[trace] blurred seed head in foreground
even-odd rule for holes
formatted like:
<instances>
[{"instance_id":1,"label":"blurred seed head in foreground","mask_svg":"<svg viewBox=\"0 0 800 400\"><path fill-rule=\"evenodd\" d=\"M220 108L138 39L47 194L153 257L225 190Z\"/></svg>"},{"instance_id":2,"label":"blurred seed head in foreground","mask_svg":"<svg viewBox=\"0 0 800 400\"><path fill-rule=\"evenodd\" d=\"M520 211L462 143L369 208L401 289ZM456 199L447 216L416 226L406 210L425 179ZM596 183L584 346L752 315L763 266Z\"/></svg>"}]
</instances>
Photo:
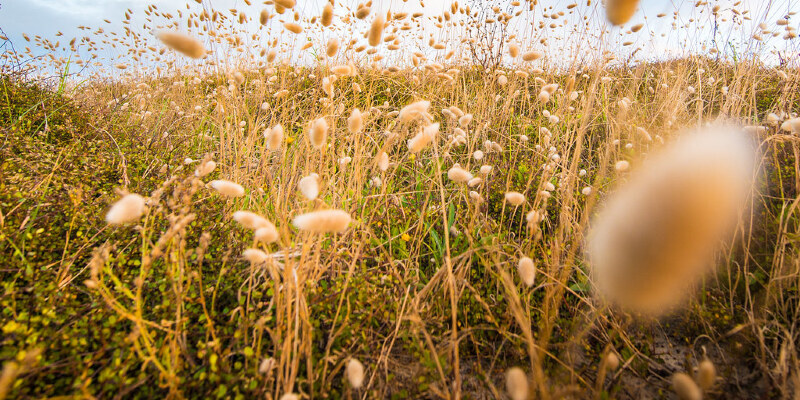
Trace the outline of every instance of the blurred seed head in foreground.
<instances>
[{"instance_id":1,"label":"blurred seed head in foreground","mask_svg":"<svg viewBox=\"0 0 800 400\"><path fill-rule=\"evenodd\" d=\"M608 20L614 25L622 25L631 19L637 8L639 0L605 0L606 12Z\"/></svg>"},{"instance_id":2,"label":"blurred seed head in foreground","mask_svg":"<svg viewBox=\"0 0 800 400\"><path fill-rule=\"evenodd\" d=\"M723 240L728 239L751 195L757 155L753 144L743 130L728 126L716 126L685 135L675 144L654 155L641 166L619 190L610 197L594 223L588 237L588 250L596 288L603 299L629 310L650 314L658 314L677 304L713 263L713 255Z\"/></svg>"}]
</instances>

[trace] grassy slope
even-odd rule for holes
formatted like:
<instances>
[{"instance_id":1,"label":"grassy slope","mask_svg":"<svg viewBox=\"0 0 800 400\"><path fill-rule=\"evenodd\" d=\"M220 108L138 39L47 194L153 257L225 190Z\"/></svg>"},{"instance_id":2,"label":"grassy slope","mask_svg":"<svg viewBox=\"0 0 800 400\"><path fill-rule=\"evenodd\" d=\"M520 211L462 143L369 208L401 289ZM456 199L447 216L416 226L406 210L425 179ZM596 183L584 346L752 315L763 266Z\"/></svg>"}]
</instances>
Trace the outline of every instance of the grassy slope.
<instances>
[{"instance_id":1,"label":"grassy slope","mask_svg":"<svg viewBox=\"0 0 800 400\"><path fill-rule=\"evenodd\" d=\"M169 387L178 386L185 397L250 397L273 391L275 382L254 372L265 354L278 352L259 337L282 335L272 319L286 318L272 302L278 279L248 266L239 256L249 237L226 216L232 208L192 188L191 169L178 167L185 156L197 153L193 143L181 142L168 149L138 135L136 120L120 114L83 107L60 95L29 84L13 83L3 78L0 120L4 136L0 153L0 255L3 281L0 359L24 361L25 350L39 348L43 355L24 369L11 391L13 397L38 397L65 394L151 398L177 393ZM309 335L296 386L337 397L350 392L339 373L348 354L363 354L369 366L385 356L387 370L379 371L372 396L433 396L442 390L441 376L453 377L452 361L447 354L451 305L437 273L443 260L443 233L437 213L422 215L431 198L413 193L367 204L370 233L348 239L364 246L338 243L336 237L323 241L314 256L329 260L329 270L306 285L304 314L299 333ZM686 355L704 345L727 379L714 392L724 397L726 393L779 395L780 382L764 372L768 356L786 342L773 320L792 315L798 287L790 285L772 308L761 308L771 301L767 291L780 209L796 197L796 154L789 143L773 145L766 168L771 196L759 208L762 218L746 258L759 267L750 275L727 286L725 275L709 285L688 309L659 323L629 321L622 314L596 319L581 302L587 288L579 275L572 278L549 348L559 361L549 358L543 364L548 377L582 393L592 387L598 358L607 344L612 344L625 361L638 354L625 371L611 378L604 390L623 396L663 391L671 373L684 368ZM516 235L523 230L520 212L501 208L502 185L496 188L483 210L489 218L481 223L494 235L450 237L458 277L468 283L458 299L457 316L461 329L460 361L464 392L475 398L492 398L502 389L502 372L510 365L527 364L525 348L500 282L503 270L490 267L500 254L495 243L508 241L512 252ZM170 337L168 323L152 331L152 353L132 346L133 323L108 306L107 299L83 285L94 249L107 242L111 250L107 264L119 282L133 283L141 270L142 238L129 228L109 229L102 220L105 208L117 198L115 188L123 186L142 194L153 192L171 174L177 177L164 196L176 201L155 211L147 222L152 240L169 227L168 216L181 214L184 204L200 217L187 228L178 247L186 257L190 284L176 289L176 271L169 262L155 262L142 288L142 319L172 321L180 298L182 337ZM518 163L511 168L498 168L498 182L525 182L536 166ZM534 332L541 322L541 290L524 294ZM762 339L740 326L748 323L747 309L769 313L753 317L766 326ZM466 213L467 204L452 202L448 211L450 226ZM406 104L411 96L373 97L370 104ZM427 185L411 170L400 172L406 183L423 190ZM514 120L529 117L511 112L509 128L535 135ZM758 115L773 106L768 93L758 98ZM203 231L214 238L197 257ZM131 308L135 302L119 293L110 297ZM792 221L782 221L787 232L797 232L796 215ZM400 235L408 230L416 238L409 242ZM307 382L311 373L317 377L311 387ZM169 364L176 370L158 373ZM417 223L407 213L419 213ZM325 356L337 362L320 363ZM371 87L379 95L385 88ZM181 200L189 192L193 201ZM178 354L180 362L167 362ZM382 353L392 343L390 355ZM393 92L404 92L401 83Z\"/></svg>"}]
</instances>

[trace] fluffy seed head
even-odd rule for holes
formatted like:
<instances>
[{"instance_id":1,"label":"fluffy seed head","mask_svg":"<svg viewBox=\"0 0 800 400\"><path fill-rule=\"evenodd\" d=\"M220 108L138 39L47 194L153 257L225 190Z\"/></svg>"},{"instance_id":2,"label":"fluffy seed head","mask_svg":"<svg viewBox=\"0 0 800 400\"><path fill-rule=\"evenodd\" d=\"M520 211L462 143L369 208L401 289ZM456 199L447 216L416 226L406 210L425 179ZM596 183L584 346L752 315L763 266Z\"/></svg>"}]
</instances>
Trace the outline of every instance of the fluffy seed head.
<instances>
[{"instance_id":1,"label":"fluffy seed head","mask_svg":"<svg viewBox=\"0 0 800 400\"><path fill-rule=\"evenodd\" d=\"M410 104L406 106L401 109L398 115L398 119L402 122L409 122L415 119L420 118L424 118L431 104L429 101L422 100Z\"/></svg>"},{"instance_id":2,"label":"fluffy seed head","mask_svg":"<svg viewBox=\"0 0 800 400\"><path fill-rule=\"evenodd\" d=\"M706 390L710 389L714 384L716 377L716 370L714 364L710 360L706 358L700 363L698 367L697 380L699 385L701 389Z\"/></svg>"},{"instance_id":3,"label":"fluffy seed head","mask_svg":"<svg viewBox=\"0 0 800 400\"><path fill-rule=\"evenodd\" d=\"M333 79L331 79L335 77L333 76L329 77L326 77L322 79L322 87L324 92L332 99L334 95Z\"/></svg>"},{"instance_id":4,"label":"fluffy seed head","mask_svg":"<svg viewBox=\"0 0 800 400\"><path fill-rule=\"evenodd\" d=\"M275 226L271 222L266 226L256 229L254 233L254 237L257 241L265 243L271 243L276 242L279 238L279 234Z\"/></svg>"},{"instance_id":5,"label":"fluffy seed head","mask_svg":"<svg viewBox=\"0 0 800 400\"><path fill-rule=\"evenodd\" d=\"M358 360L354 358L351 358L348 363L346 367L346 375L349 382L352 387L357 389L361 387L363 383L365 374L364 373L364 365Z\"/></svg>"},{"instance_id":6,"label":"fluffy seed head","mask_svg":"<svg viewBox=\"0 0 800 400\"><path fill-rule=\"evenodd\" d=\"M542 87L542 91L544 91L552 95L559 87L559 85L554 83L552 83L550 84L545 85Z\"/></svg>"},{"instance_id":7,"label":"fluffy seed head","mask_svg":"<svg viewBox=\"0 0 800 400\"><path fill-rule=\"evenodd\" d=\"M771 125L778 125L776 124L780 121L780 117L777 114L773 113L769 113L766 118L767 123L768 123Z\"/></svg>"},{"instance_id":8,"label":"fluffy seed head","mask_svg":"<svg viewBox=\"0 0 800 400\"><path fill-rule=\"evenodd\" d=\"M455 182L462 183L467 182L473 178L473 175L468 171L462 168L459 164L455 164L452 168L449 169L447 175L449 179Z\"/></svg>"},{"instance_id":9,"label":"fluffy seed head","mask_svg":"<svg viewBox=\"0 0 800 400\"><path fill-rule=\"evenodd\" d=\"M374 47L380 44L384 28L385 22L384 17L380 14L375 17L372 23L370 29L368 33L368 41L370 45Z\"/></svg>"},{"instance_id":10,"label":"fluffy seed head","mask_svg":"<svg viewBox=\"0 0 800 400\"><path fill-rule=\"evenodd\" d=\"M618 368L619 364L619 359L615 353L614 352L610 352L605 356L604 363L604 367L611 371L615 370Z\"/></svg>"},{"instance_id":11,"label":"fluffy seed head","mask_svg":"<svg viewBox=\"0 0 800 400\"><path fill-rule=\"evenodd\" d=\"M528 379L523 370L517 367L513 367L506 371L506 388L509 395L512 400L525 400L528 398L529 388L529 384Z\"/></svg>"},{"instance_id":12,"label":"fluffy seed head","mask_svg":"<svg viewBox=\"0 0 800 400\"><path fill-rule=\"evenodd\" d=\"M132 222L139 219L144 212L145 204L145 199L140 195L131 193L124 196L114 204L106 214L106 221L110 224L114 225Z\"/></svg>"},{"instance_id":13,"label":"fluffy seed head","mask_svg":"<svg viewBox=\"0 0 800 400\"><path fill-rule=\"evenodd\" d=\"M316 233L339 233L345 231L352 220L350 214L342 210L321 210L300 215L294 218L293 225L301 230Z\"/></svg>"},{"instance_id":14,"label":"fluffy seed head","mask_svg":"<svg viewBox=\"0 0 800 400\"><path fill-rule=\"evenodd\" d=\"M190 36L176 32L166 31L159 31L156 35L161 42L172 49L188 57L196 59L204 57L206 53L206 51L202 43L198 40Z\"/></svg>"},{"instance_id":15,"label":"fluffy seed head","mask_svg":"<svg viewBox=\"0 0 800 400\"><path fill-rule=\"evenodd\" d=\"M512 191L513 192L509 192L505 193L505 201L514 206L518 206L524 203L526 199L524 195L518 192Z\"/></svg>"},{"instance_id":16,"label":"fluffy seed head","mask_svg":"<svg viewBox=\"0 0 800 400\"><path fill-rule=\"evenodd\" d=\"M789 119L782 123L781 126L781 130L788 132L790 132L796 134L800 133L800 118L792 118L794 119Z\"/></svg>"},{"instance_id":17,"label":"fluffy seed head","mask_svg":"<svg viewBox=\"0 0 800 400\"><path fill-rule=\"evenodd\" d=\"M542 103L546 103L549 102L550 98L550 93L546 92L548 91L541 90L543 91L540 91L537 97L537 100Z\"/></svg>"},{"instance_id":18,"label":"fluffy seed head","mask_svg":"<svg viewBox=\"0 0 800 400\"><path fill-rule=\"evenodd\" d=\"M242 256L250 262L254 264L260 264L265 262L268 258L267 254L260 250L251 248L243 251Z\"/></svg>"},{"instance_id":19,"label":"fluffy seed head","mask_svg":"<svg viewBox=\"0 0 800 400\"><path fill-rule=\"evenodd\" d=\"M272 225L267 219L255 213L248 211L244 211L242 210L234 212L232 216L234 220L240 224L247 229L254 230Z\"/></svg>"},{"instance_id":20,"label":"fluffy seed head","mask_svg":"<svg viewBox=\"0 0 800 400\"><path fill-rule=\"evenodd\" d=\"M387 153L386 152L382 152L377 156L377 161L378 167L380 171L385 172L389 167L389 157Z\"/></svg>"},{"instance_id":21,"label":"fluffy seed head","mask_svg":"<svg viewBox=\"0 0 800 400\"><path fill-rule=\"evenodd\" d=\"M509 56L513 58L516 58L519 54L519 46L515 44L510 44L508 48Z\"/></svg>"},{"instance_id":22,"label":"fluffy seed head","mask_svg":"<svg viewBox=\"0 0 800 400\"><path fill-rule=\"evenodd\" d=\"M275 4L279 5L287 9L292 9L295 5L295 0L274 0Z\"/></svg>"},{"instance_id":23,"label":"fluffy seed head","mask_svg":"<svg viewBox=\"0 0 800 400\"><path fill-rule=\"evenodd\" d=\"M702 393L700 389L690 376L684 373L675 373L672 378L672 388L681 400L702 400Z\"/></svg>"},{"instance_id":24,"label":"fluffy seed head","mask_svg":"<svg viewBox=\"0 0 800 400\"><path fill-rule=\"evenodd\" d=\"M371 10L370 7L363 6L359 6L355 13L356 18L361 19L362 19L366 18L369 14Z\"/></svg>"},{"instance_id":25,"label":"fluffy seed head","mask_svg":"<svg viewBox=\"0 0 800 400\"><path fill-rule=\"evenodd\" d=\"M608 20L614 25L621 25L627 22L632 17L636 10L639 0L606 0L606 12Z\"/></svg>"},{"instance_id":26,"label":"fluffy seed head","mask_svg":"<svg viewBox=\"0 0 800 400\"><path fill-rule=\"evenodd\" d=\"M595 283L600 295L622 307L646 313L657 313L677 304L710 267L719 242L729 237L749 199L755 173L756 150L745 133L734 127L713 127L707 130L683 136L678 143L651 157L629 181L610 198L594 223L587 246Z\"/></svg>"},{"instance_id":27,"label":"fluffy seed head","mask_svg":"<svg viewBox=\"0 0 800 400\"><path fill-rule=\"evenodd\" d=\"M195 176L201 178L213 172L216 167L216 162L210 160L202 163L196 168L195 172Z\"/></svg>"},{"instance_id":28,"label":"fluffy seed head","mask_svg":"<svg viewBox=\"0 0 800 400\"><path fill-rule=\"evenodd\" d=\"M439 129L439 123L435 123L425 127L421 130L418 134L408 141L408 148L411 153L416 153L422 150L429 144L433 141L438 133Z\"/></svg>"},{"instance_id":29,"label":"fluffy seed head","mask_svg":"<svg viewBox=\"0 0 800 400\"><path fill-rule=\"evenodd\" d=\"M528 51L530 52L523 53L522 57L523 61L530 62L530 61L534 61L542 57L543 55L541 52L537 51Z\"/></svg>"},{"instance_id":30,"label":"fluffy seed head","mask_svg":"<svg viewBox=\"0 0 800 400\"><path fill-rule=\"evenodd\" d=\"M208 185L219 193L224 196L231 197L239 197L244 196L245 192L244 188L240 185L236 183L230 181L224 180L213 180Z\"/></svg>"},{"instance_id":31,"label":"fluffy seed head","mask_svg":"<svg viewBox=\"0 0 800 400\"><path fill-rule=\"evenodd\" d=\"M272 128L267 130L265 133L267 148L274 151L280 149L284 139L284 129L281 124L277 124Z\"/></svg>"},{"instance_id":32,"label":"fluffy seed head","mask_svg":"<svg viewBox=\"0 0 800 400\"><path fill-rule=\"evenodd\" d=\"M261 363L259 367L259 371L261 374L265 374L271 371L275 366L275 360L271 357L266 357Z\"/></svg>"},{"instance_id":33,"label":"fluffy seed head","mask_svg":"<svg viewBox=\"0 0 800 400\"><path fill-rule=\"evenodd\" d=\"M329 127L328 123L324 117L321 117L314 120L311 125L308 136L312 146L318 149L323 147L326 141Z\"/></svg>"},{"instance_id":34,"label":"fluffy seed head","mask_svg":"<svg viewBox=\"0 0 800 400\"><path fill-rule=\"evenodd\" d=\"M478 192L474 191L470 191L469 194L470 199L477 203L479 203L483 202L483 198Z\"/></svg>"},{"instance_id":35,"label":"fluffy seed head","mask_svg":"<svg viewBox=\"0 0 800 400\"><path fill-rule=\"evenodd\" d=\"M283 25L285 29L293 33L298 34L302 33L303 29L300 25L292 22L287 22L283 24Z\"/></svg>"},{"instance_id":36,"label":"fluffy seed head","mask_svg":"<svg viewBox=\"0 0 800 400\"><path fill-rule=\"evenodd\" d=\"M348 65L338 65L331 68L331 73L332 71L335 75L340 76L350 75L352 71L350 66Z\"/></svg>"},{"instance_id":37,"label":"fluffy seed head","mask_svg":"<svg viewBox=\"0 0 800 400\"><path fill-rule=\"evenodd\" d=\"M333 5L330 3L326 3L326 4L323 9L323 12L321 18L321 24L326 27L331 25L333 16Z\"/></svg>"},{"instance_id":38,"label":"fluffy seed head","mask_svg":"<svg viewBox=\"0 0 800 400\"><path fill-rule=\"evenodd\" d=\"M363 120L361 112L358 108L354 108L347 120L347 126L349 131L354 134L360 132L363 126Z\"/></svg>"},{"instance_id":39,"label":"fluffy seed head","mask_svg":"<svg viewBox=\"0 0 800 400\"><path fill-rule=\"evenodd\" d=\"M326 53L328 57L333 57L337 54L339 47L339 40L336 38L331 38L327 43L326 49Z\"/></svg>"},{"instance_id":40,"label":"fluffy seed head","mask_svg":"<svg viewBox=\"0 0 800 400\"><path fill-rule=\"evenodd\" d=\"M528 257L523 257L519 260L518 267L518 271L522 280L526 286L531 287L534 283L535 279L536 271L534 263L532 259Z\"/></svg>"},{"instance_id":41,"label":"fluffy seed head","mask_svg":"<svg viewBox=\"0 0 800 400\"><path fill-rule=\"evenodd\" d=\"M319 193L319 174L313 173L301 179L298 183L298 188L304 197L309 200L313 200L317 198Z\"/></svg>"}]
</instances>

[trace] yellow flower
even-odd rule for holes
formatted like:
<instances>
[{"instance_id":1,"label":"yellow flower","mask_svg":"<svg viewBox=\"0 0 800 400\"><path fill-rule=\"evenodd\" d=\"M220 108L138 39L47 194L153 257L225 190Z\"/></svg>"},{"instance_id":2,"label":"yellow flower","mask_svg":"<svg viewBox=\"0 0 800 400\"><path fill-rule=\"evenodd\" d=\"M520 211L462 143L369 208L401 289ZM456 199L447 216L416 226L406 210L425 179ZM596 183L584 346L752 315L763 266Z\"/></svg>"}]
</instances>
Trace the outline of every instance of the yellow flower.
<instances>
[{"instance_id":1,"label":"yellow flower","mask_svg":"<svg viewBox=\"0 0 800 400\"><path fill-rule=\"evenodd\" d=\"M289 144L293 143L295 139L292 137L287 137L286 139L286 143Z\"/></svg>"},{"instance_id":2,"label":"yellow flower","mask_svg":"<svg viewBox=\"0 0 800 400\"><path fill-rule=\"evenodd\" d=\"M408 241L411 239L410 235L406 234L408 233L403 233L401 236L401 238L402 240L407 242Z\"/></svg>"},{"instance_id":3,"label":"yellow flower","mask_svg":"<svg viewBox=\"0 0 800 400\"><path fill-rule=\"evenodd\" d=\"M409 154L409 160L413 162L415 159L415 154L411 154L410 156Z\"/></svg>"}]
</instances>

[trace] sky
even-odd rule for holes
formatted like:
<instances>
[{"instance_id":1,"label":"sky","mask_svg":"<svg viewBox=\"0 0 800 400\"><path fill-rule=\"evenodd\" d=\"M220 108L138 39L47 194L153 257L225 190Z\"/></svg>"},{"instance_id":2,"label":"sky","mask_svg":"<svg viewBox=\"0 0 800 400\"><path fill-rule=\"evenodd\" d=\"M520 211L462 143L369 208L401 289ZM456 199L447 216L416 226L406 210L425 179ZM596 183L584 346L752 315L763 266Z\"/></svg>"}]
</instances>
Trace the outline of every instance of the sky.
<instances>
[{"instance_id":1,"label":"sky","mask_svg":"<svg viewBox=\"0 0 800 400\"><path fill-rule=\"evenodd\" d=\"M140 28L144 18L143 11L148 4L155 4L162 11L186 10L187 1L191 7L199 7L193 0L0 0L0 27L19 50L28 44L22 40L22 32L56 40L56 32L63 32L62 42L87 34L76 28L82 24L93 28L102 27L107 31L122 31L122 19L126 9L132 9L134 17L131 26ZM597 29L609 29L602 38L609 42L609 48L618 50L622 53L631 48L642 47L637 56L657 58L670 55L681 56L688 52L701 53L706 51L711 37L710 24L703 30L677 32L671 27L672 18L655 18L660 12L670 15L677 10L684 24L694 18L702 22L702 18L709 18L709 13L698 15L694 5L696 0L642 0L639 9L628 26L638 23L645 23L644 30L655 33L655 38L646 40L640 39L630 48L621 48L620 28L608 28L597 4L603 0L594 0L592 7L586 7L585 0L576 0L579 12L598 21ZM740 10L749 10L753 20L759 22L764 19L774 25L774 21L792 12L800 11L800 0L741 0L736 8ZM419 6L419 0L374 0L373 9L414 12L423 10L426 14L437 15L449 8L451 0L428 0L424 9ZM744 25L722 41L742 47L756 29L754 23ZM296 8L304 15L319 15L324 0L299 0ZM202 0L218 10L245 7L244 0ZM549 42L548 47L551 52L563 51L571 45L568 38L563 38L563 42ZM723 10L729 9L738 1L709 1L710 5L720 5ZM550 4L562 4L556 9L563 9L564 0L540 0L540 7ZM521 38L530 31L519 24L514 28ZM774 61L774 54L770 55L768 50L764 50L764 60ZM796 26L799 15L790 17L790 25ZM773 40L778 48L787 48L783 42ZM262 6L258 0L254 0L256 13ZM336 4L349 3L354 4L358 1L339 0ZM600 32L590 32L597 38ZM506 4L510 1L493 1ZM461 0L462 5L471 0ZM663 33L666 37L658 38Z\"/></svg>"}]
</instances>

